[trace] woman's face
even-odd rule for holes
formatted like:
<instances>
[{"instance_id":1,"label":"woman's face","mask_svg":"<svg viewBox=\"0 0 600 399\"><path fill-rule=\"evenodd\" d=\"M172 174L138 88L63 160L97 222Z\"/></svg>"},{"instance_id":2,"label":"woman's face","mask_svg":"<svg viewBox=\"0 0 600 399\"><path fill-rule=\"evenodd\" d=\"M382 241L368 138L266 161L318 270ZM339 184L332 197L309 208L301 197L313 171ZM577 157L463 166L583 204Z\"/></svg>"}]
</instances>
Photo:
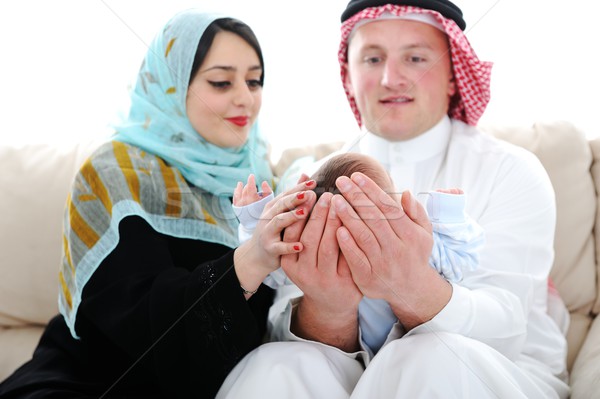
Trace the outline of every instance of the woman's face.
<instances>
[{"instance_id":1,"label":"woman's face","mask_svg":"<svg viewBox=\"0 0 600 399\"><path fill-rule=\"evenodd\" d=\"M262 101L262 89L261 82L262 68L257 54L253 48L239 36L226 30L216 33L213 43L204 60L190 84L187 95L186 104L186 112L192 126L207 141L220 147L238 147L243 145L247 140L250 130L258 115Z\"/></svg>"}]
</instances>

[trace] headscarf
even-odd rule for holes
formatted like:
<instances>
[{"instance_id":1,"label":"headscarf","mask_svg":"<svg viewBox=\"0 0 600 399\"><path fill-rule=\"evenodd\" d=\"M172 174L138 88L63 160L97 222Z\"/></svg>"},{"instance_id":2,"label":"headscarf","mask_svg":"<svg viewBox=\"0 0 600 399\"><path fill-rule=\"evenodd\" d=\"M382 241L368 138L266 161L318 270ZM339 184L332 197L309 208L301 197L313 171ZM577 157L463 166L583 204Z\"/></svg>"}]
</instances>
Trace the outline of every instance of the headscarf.
<instances>
[{"instance_id":1,"label":"headscarf","mask_svg":"<svg viewBox=\"0 0 600 399\"><path fill-rule=\"evenodd\" d=\"M232 193L237 181L245 181L250 173L254 173L258 182L264 180L271 182L272 176L268 160L267 146L260 134L257 121L252 127L246 144L239 148L222 148L208 142L192 127L186 113L186 99L191 71L199 41L207 27L215 20L226 16L192 9L176 14L156 36L150 46L139 72L136 84L131 97L131 107L127 120L115 128L116 132L115 139L134 145L158 156L179 169L185 178L193 184L215 194Z\"/></svg>"},{"instance_id":2,"label":"headscarf","mask_svg":"<svg viewBox=\"0 0 600 399\"><path fill-rule=\"evenodd\" d=\"M85 285L104 260L119 245L119 222L129 216L140 216L157 232L174 237L196 239L220 244L233 248L239 245L237 232L238 222L231 206L230 198L237 182L246 180L250 172L272 184L266 146L258 134L258 128L254 126L245 145L236 149L226 149L207 143L192 127L185 113L186 96L192 65L200 38L211 22L223 16L216 14L208 14L195 10L188 10L173 17L159 33L150 46L131 98L131 110L127 121L118 127L115 139L99 147L84 164L75 178L67 203L63 224L63 254L59 277L59 308L74 338L78 338L75 328L77 312Z\"/></svg>"},{"instance_id":3,"label":"headscarf","mask_svg":"<svg viewBox=\"0 0 600 399\"><path fill-rule=\"evenodd\" d=\"M412 6L388 4L382 6L366 8L345 20L341 27L341 40L338 55L341 71L342 82L345 82L347 73L347 53L350 35L358 22L366 20L375 20L389 14L396 17L403 17L411 15L430 14L437 22L436 26L441 26L443 31L449 38L451 56L457 92L451 100L448 113L451 118L460 120L470 125L476 125L484 111L490 99L490 83L492 63L479 60L464 33L454 20L446 18L436 11ZM359 125L362 125L361 116L353 96L345 89L352 110Z\"/></svg>"}]
</instances>

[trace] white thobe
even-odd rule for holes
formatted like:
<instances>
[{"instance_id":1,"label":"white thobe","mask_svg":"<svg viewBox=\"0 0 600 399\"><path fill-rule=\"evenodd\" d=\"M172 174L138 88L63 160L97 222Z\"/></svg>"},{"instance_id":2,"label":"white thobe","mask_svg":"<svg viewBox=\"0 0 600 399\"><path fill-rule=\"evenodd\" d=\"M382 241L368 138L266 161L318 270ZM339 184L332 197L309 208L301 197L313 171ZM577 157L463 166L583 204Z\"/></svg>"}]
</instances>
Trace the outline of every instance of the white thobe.
<instances>
[{"instance_id":1,"label":"white thobe","mask_svg":"<svg viewBox=\"0 0 600 399\"><path fill-rule=\"evenodd\" d=\"M569 394L566 369L566 340L556 323L547 313L547 281L552 262L556 210L553 190L548 175L539 160L530 152L482 133L475 128L445 117L433 129L411 140L392 143L367 132L344 149L364 153L377 158L390 173L397 188L418 193L440 188L459 187L469 194L465 211L485 230L486 240L477 270L465 271L462 282L452 284L453 291L450 302L432 319L406 333L398 322L388 336L385 346L371 360L366 351L349 353L295 336L290 330L291 312L301 293L297 288L287 286L279 290L269 316L271 339L276 342L263 345L243 359L226 380L218 397L271 398L484 398L566 398Z\"/></svg>"}]
</instances>

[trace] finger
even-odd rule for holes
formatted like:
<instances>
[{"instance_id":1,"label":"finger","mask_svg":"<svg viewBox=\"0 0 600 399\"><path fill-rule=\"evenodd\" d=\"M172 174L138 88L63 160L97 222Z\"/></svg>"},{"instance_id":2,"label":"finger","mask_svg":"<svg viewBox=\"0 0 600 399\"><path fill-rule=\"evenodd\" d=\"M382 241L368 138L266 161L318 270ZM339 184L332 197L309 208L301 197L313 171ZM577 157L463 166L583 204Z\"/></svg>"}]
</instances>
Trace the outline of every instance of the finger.
<instances>
[{"instance_id":1,"label":"finger","mask_svg":"<svg viewBox=\"0 0 600 399\"><path fill-rule=\"evenodd\" d=\"M302 208L309 214L312 206L309 203L307 206L306 202L314 200L316 196L315 192L308 190L310 191L303 191L280 194L266 205L263 216L267 218L272 218L279 214L298 208Z\"/></svg>"},{"instance_id":2,"label":"finger","mask_svg":"<svg viewBox=\"0 0 600 399\"><path fill-rule=\"evenodd\" d=\"M323 271L334 275L337 274L337 267L339 255L339 247L337 242L336 233L337 230L342 224L341 220L337 217L334 207L330 206L328 212L325 222L323 233L319 245L317 257L317 267ZM322 194L327 197L330 204L333 195L331 193L324 193Z\"/></svg>"},{"instance_id":3,"label":"finger","mask_svg":"<svg viewBox=\"0 0 600 399\"><path fill-rule=\"evenodd\" d=\"M335 209L337 215L353 239L364 252L375 255L381 252L382 241L378 239L374 231L361 218L343 196L339 195L335 195L332 199L332 205Z\"/></svg>"},{"instance_id":4,"label":"finger","mask_svg":"<svg viewBox=\"0 0 600 399\"><path fill-rule=\"evenodd\" d=\"M314 206L306 223L302 232L300 241L304 243L305 251L309 251L316 256L326 223L330 205L331 195L327 195L323 194Z\"/></svg>"},{"instance_id":5,"label":"finger","mask_svg":"<svg viewBox=\"0 0 600 399\"><path fill-rule=\"evenodd\" d=\"M233 205L238 206L245 205L240 203L242 196L243 183L241 181L237 183L237 184L233 194Z\"/></svg>"},{"instance_id":6,"label":"finger","mask_svg":"<svg viewBox=\"0 0 600 399\"><path fill-rule=\"evenodd\" d=\"M366 226L375 233L379 242L389 241L389 238L393 235L400 237L404 230L411 227L412 221L405 217L405 214L400 204L394 200L391 196L378 186L375 182L365 175L357 172L352 174L351 179L346 177L341 177L337 179L336 184L344 196L357 213ZM356 227L352 228L348 226L351 233L355 238ZM342 219L345 225L347 223Z\"/></svg>"},{"instance_id":7,"label":"finger","mask_svg":"<svg viewBox=\"0 0 600 399\"><path fill-rule=\"evenodd\" d=\"M357 244L348 230L343 226L336 230L336 238L339 244L339 247L355 282L359 287L363 282L368 280L371 276L372 269L367 257Z\"/></svg>"},{"instance_id":8,"label":"finger","mask_svg":"<svg viewBox=\"0 0 600 399\"><path fill-rule=\"evenodd\" d=\"M299 218L293 223L285 227L283 238L283 242L293 242L300 241L301 236L305 225L309 217L305 217L303 218ZM316 196L313 192L311 196L310 194L303 205L303 209L305 209L305 215L309 216L316 200Z\"/></svg>"},{"instance_id":9,"label":"finger","mask_svg":"<svg viewBox=\"0 0 600 399\"><path fill-rule=\"evenodd\" d=\"M303 183L309 180L310 178L309 176L304 173L302 173L298 180L297 184Z\"/></svg>"},{"instance_id":10,"label":"finger","mask_svg":"<svg viewBox=\"0 0 600 399\"><path fill-rule=\"evenodd\" d=\"M265 181L263 181L261 185L261 189L264 197L272 193L272 190L269 184Z\"/></svg>"},{"instance_id":11,"label":"finger","mask_svg":"<svg viewBox=\"0 0 600 399\"><path fill-rule=\"evenodd\" d=\"M417 201L411 193L408 190L402 193L401 204L407 216L412 220L423 228L430 233L432 232L432 227L431 222L425 210L421 204Z\"/></svg>"},{"instance_id":12,"label":"finger","mask_svg":"<svg viewBox=\"0 0 600 399\"><path fill-rule=\"evenodd\" d=\"M258 195L256 186L255 182L255 178L253 174L250 174L248 178L247 183L243 190L243 195L246 200L249 200L254 201L258 199Z\"/></svg>"},{"instance_id":13,"label":"finger","mask_svg":"<svg viewBox=\"0 0 600 399\"><path fill-rule=\"evenodd\" d=\"M281 256L286 255L295 254L302 251L304 245L300 242L284 242L278 241L280 242L274 242L270 247L270 252L277 255Z\"/></svg>"},{"instance_id":14,"label":"finger","mask_svg":"<svg viewBox=\"0 0 600 399\"><path fill-rule=\"evenodd\" d=\"M255 186L255 176L254 174L250 174L248 177L247 182L247 186Z\"/></svg>"}]
</instances>

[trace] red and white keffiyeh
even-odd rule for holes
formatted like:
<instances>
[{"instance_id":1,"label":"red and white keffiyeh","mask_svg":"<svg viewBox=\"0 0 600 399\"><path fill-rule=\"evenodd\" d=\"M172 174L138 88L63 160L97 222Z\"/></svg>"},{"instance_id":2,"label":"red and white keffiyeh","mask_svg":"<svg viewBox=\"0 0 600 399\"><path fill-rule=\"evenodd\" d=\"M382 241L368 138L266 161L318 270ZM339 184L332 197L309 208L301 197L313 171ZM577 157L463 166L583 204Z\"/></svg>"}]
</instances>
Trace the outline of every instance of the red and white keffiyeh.
<instances>
[{"instance_id":1,"label":"red and white keffiyeh","mask_svg":"<svg viewBox=\"0 0 600 399\"><path fill-rule=\"evenodd\" d=\"M490 99L490 83L492 63L479 60L464 33L453 20L447 19L436 11L410 6L402 6L389 4L378 7L366 8L345 21L341 28L341 40L338 54L341 70L342 82L345 82L347 71L347 53L349 36L358 22L367 19L379 19L385 12L400 18L409 14L429 14L434 17L445 32L449 39L454 76L458 91L457 95L451 101L448 115L452 118L460 120L470 125L476 125L484 111ZM355 100L346 89L346 94L353 112L360 126L362 122Z\"/></svg>"}]
</instances>

